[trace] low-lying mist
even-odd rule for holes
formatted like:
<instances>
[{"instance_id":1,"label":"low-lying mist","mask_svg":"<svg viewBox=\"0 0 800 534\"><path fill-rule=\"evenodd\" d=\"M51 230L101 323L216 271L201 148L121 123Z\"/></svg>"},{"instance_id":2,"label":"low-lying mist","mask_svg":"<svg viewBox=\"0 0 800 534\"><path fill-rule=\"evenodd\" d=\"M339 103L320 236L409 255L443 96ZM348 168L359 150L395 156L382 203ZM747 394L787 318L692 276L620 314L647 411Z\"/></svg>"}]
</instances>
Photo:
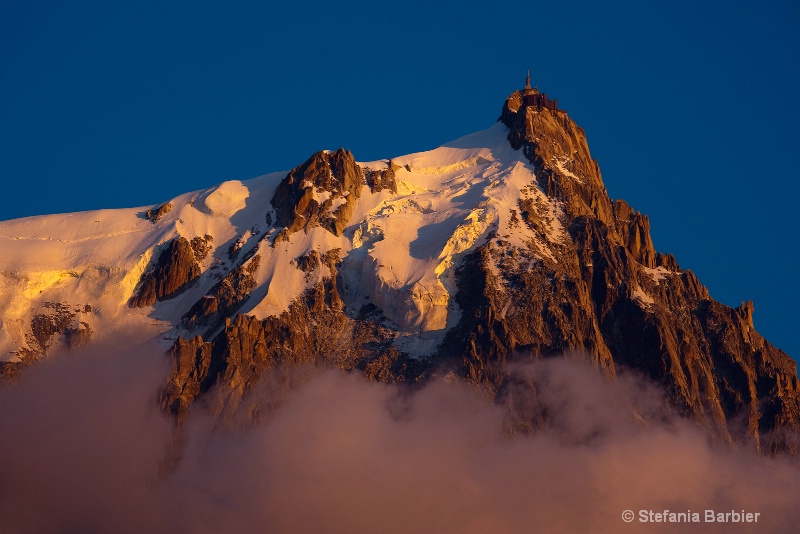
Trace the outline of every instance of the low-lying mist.
<instances>
[{"instance_id":1,"label":"low-lying mist","mask_svg":"<svg viewBox=\"0 0 800 534\"><path fill-rule=\"evenodd\" d=\"M518 406L527 404L548 415L545 424L532 434L509 432L509 413L473 388L446 376L412 392L337 371L306 371L296 380L266 378L232 417L212 417L213 406L196 405L178 434L172 421L158 410L157 397L171 364L158 350L140 347L123 351L97 347L83 353L57 356L27 368L18 383L0 386L0 533L190 532L441 533L794 532L800 521L800 467L795 459L762 457L751 451L722 446L691 422L664 413L662 392L645 381L627 374L612 382L590 367L569 359L550 359L513 370L525 385L505 393ZM639 510L659 512L699 512L701 524L641 523ZM760 513L758 523L703 523L705 510ZM630 525L620 518L623 511L632 510L637 517Z\"/></svg>"}]
</instances>

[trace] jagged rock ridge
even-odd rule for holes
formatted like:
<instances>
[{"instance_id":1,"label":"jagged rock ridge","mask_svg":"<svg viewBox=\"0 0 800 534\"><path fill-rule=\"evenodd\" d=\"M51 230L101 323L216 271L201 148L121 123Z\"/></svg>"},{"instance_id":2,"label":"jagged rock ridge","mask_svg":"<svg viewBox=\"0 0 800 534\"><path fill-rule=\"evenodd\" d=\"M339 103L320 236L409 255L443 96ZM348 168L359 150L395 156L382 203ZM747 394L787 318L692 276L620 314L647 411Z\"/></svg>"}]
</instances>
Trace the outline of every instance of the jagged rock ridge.
<instances>
[{"instance_id":1,"label":"jagged rock ridge","mask_svg":"<svg viewBox=\"0 0 800 534\"><path fill-rule=\"evenodd\" d=\"M23 366L34 362L46 356L53 348L60 347L70 351L77 349L90 343L94 333L89 321L93 311L90 305L74 306L64 302L55 302L45 301L30 320L30 329L25 335L27 344L19 348L20 362L0 362L0 376L13 380L18 376Z\"/></svg>"},{"instance_id":2,"label":"jagged rock ridge","mask_svg":"<svg viewBox=\"0 0 800 534\"><path fill-rule=\"evenodd\" d=\"M374 375L386 380L418 380L436 366L449 361L466 378L502 393L504 376L501 365L513 355L531 357L575 351L586 353L612 376L619 364L640 370L669 389L676 404L727 441L752 439L758 447L763 435L770 434L770 447L783 448L779 429L797 429L800 424L798 384L794 361L764 340L753 328L751 302L735 310L715 302L690 270L681 270L673 256L654 251L647 218L622 201L609 199L596 161L591 158L583 130L550 100L529 88L512 94L505 103L499 120L508 127L508 142L531 163L537 188L564 209L561 218L569 236L548 257L533 243L521 248L496 233L465 256L456 270L457 292L455 298L463 314L433 355L416 361L401 352L388 359ZM328 362L343 368L365 367L385 357L387 345L378 341L356 344L354 332L365 329L363 317L348 317L337 294L335 268L306 298L302 318L293 316L295 310L260 324L240 317L211 342L217 376L212 383L242 392L255 376L243 381L236 368L263 369L279 362L333 358ZM280 208L277 222L293 232L318 219L318 206L299 198L291 211ZM288 176L277 191L299 182L318 184L326 172L312 172L316 165L327 162L321 152ZM520 199L517 207L523 223L536 233L548 233L534 196ZM327 328L316 337L305 325L324 315ZM289 352L268 348L279 331L291 346ZM178 412L192 400L183 395L178 409L174 393L166 396L166 405ZM303 271L314 268L319 259L314 255L297 259ZM350 344L346 357L334 357L336 343ZM341 217L339 226L327 222L329 231L340 234L349 220ZM172 351L178 361L185 361L186 341ZM745 414L746 428L731 428L728 422ZM340 175L339 183L353 186L354 171ZM415 361L417 374L408 374L408 360ZM336 156L349 163L351 154L339 151ZM180 377L174 374L170 387L176 392ZM289 203L272 200L277 209ZM398 361L405 363L400 373L395 367Z\"/></svg>"},{"instance_id":3,"label":"jagged rock ridge","mask_svg":"<svg viewBox=\"0 0 800 534\"><path fill-rule=\"evenodd\" d=\"M178 237L168 243L167 247L160 254L154 268L143 275L136 293L130 300L130 306L139 308L152 305L157 301L167 300L173 298L185 290L190 283L200 276L201 270L198 260L198 256L202 257L202 252L198 254L198 246L203 251L205 248L196 237L191 243L183 237Z\"/></svg>"},{"instance_id":4,"label":"jagged rock ridge","mask_svg":"<svg viewBox=\"0 0 800 534\"><path fill-rule=\"evenodd\" d=\"M347 223L360 194L363 176L351 153L343 148L331 153L318 152L302 165L291 171L278 187L271 202L276 212L276 223L286 228L289 234L303 229L306 233L315 226L321 226L335 235L340 235Z\"/></svg>"},{"instance_id":5,"label":"jagged rock ridge","mask_svg":"<svg viewBox=\"0 0 800 534\"><path fill-rule=\"evenodd\" d=\"M647 218L623 201L610 199L582 129L551 98L528 85L505 100L497 126L426 152L370 163L357 163L350 151L319 152L291 171L246 183L229 181L211 190L182 196L147 213L147 236L130 260L121 288L132 288L118 300L171 325L173 371L161 395L164 409L183 417L197 398L215 387L234 408L262 376L277 366L316 363L362 372L373 379L414 383L447 368L504 401L504 362L565 353L584 355L613 378L620 366L636 369L665 386L675 406L715 432L722 440L748 442L767 450L791 449L791 434L800 428L800 394L795 362L753 330L751 303L735 309L715 302L690 270L682 270L674 256L655 251Z\"/></svg>"}]
</instances>

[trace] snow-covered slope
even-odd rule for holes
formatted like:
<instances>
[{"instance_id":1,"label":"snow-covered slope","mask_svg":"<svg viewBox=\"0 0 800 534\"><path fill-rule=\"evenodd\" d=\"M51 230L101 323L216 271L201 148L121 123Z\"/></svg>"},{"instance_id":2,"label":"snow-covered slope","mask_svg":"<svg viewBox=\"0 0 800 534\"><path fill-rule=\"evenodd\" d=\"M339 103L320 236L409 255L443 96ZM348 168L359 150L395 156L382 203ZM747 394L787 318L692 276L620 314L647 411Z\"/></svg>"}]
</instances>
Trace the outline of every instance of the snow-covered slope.
<instances>
[{"instance_id":1,"label":"snow-covered slope","mask_svg":"<svg viewBox=\"0 0 800 534\"><path fill-rule=\"evenodd\" d=\"M311 275L297 268L296 259L314 250L322 254L338 248L341 265L339 270L346 307L356 310L369 301L379 307L398 334L396 342L404 351L419 355L431 352L460 315L454 300L453 270L466 252L483 243L490 232L497 232L521 246L532 242L544 257L553 257L550 250L565 239L560 206L536 187L530 163L507 143L508 128L499 122L488 129L461 138L430 151L393 158L397 192L386 189L370 194L366 182L345 231L339 237L319 226L274 243L277 231L271 200L286 171L270 174L246 181L229 181L209 190L190 192L168 201L172 208L155 223L144 215L148 207L32 217L0 223L0 353L3 360L17 360L26 354L41 355L55 344L66 344L64 331L89 330L91 338L124 324L134 326L147 336L163 336L168 342L188 333L179 320L194 303L257 247L261 260L254 274L255 286L239 312L263 318L280 314L311 285L330 273L323 264ZM127 306L145 272L152 267L164 245L180 235L187 239L211 236L211 253L201 261L202 274L197 281L177 296L140 309ZM546 233L537 233L519 222L517 202L522 198L534 199L545 222ZM387 169L388 160L359 163L362 171ZM321 203L327 192L316 191Z\"/></svg>"},{"instance_id":2,"label":"snow-covered slope","mask_svg":"<svg viewBox=\"0 0 800 534\"><path fill-rule=\"evenodd\" d=\"M197 398L214 388L233 411L275 367L311 364L358 371L375 380L417 383L445 368L499 396L506 386L502 369L508 359L580 352L611 377L620 365L632 367L669 387L672 401L728 441L770 439L771 449L796 447L778 429L800 429L800 387L794 361L754 331L751 302L734 309L714 301L692 271L682 270L674 257L654 250L647 217L621 200L610 200L582 129L547 96L528 86L505 99L498 124L430 151L359 164L346 149L318 152L291 170L184 194L157 206L28 218L0 223L0 376L13 379L26 365L62 346L72 349L116 333L117 328L133 329L140 339L160 342L174 364L159 397L162 409L183 418Z\"/></svg>"}]
</instances>

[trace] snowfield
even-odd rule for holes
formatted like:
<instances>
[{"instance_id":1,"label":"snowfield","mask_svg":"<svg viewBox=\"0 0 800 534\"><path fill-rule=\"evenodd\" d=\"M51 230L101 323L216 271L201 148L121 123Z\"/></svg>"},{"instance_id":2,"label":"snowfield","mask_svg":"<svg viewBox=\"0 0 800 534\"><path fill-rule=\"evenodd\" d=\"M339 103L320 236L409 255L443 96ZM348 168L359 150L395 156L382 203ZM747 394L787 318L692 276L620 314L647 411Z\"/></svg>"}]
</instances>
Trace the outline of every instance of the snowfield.
<instances>
[{"instance_id":1,"label":"snowfield","mask_svg":"<svg viewBox=\"0 0 800 534\"><path fill-rule=\"evenodd\" d=\"M419 356L432 352L461 315L455 301L454 273L462 257L484 242L492 232L523 248L533 243L541 256L556 261L550 249L565 241L561 207L537 188L532 168L520 151L514 151L506 140L508 129L500 122L487 129L458 139L433 150L394 158L397 194L385 189L372 195L365 184L343 236L336 236L321 227L291 234L288 240L271 245L279 229L267 224L276 218L270 201L286 170L245 181L229 181L207 190L191 192L169 200L173 208L154 224L143 215L152 206L43 216L0 222L0 359L12 360L32 342L31 320L49 303L60 303L83 311L88 304L92 311L75 315L76 325L83 321L100 337L106 324L127 324L140 329L144 336L162 337L166 347L176 336L192 334L177 328L182 314L234 266L227 252L233 242L241 243L240 257L257 247L261 260L255 275L256 286L241 312L260 318L281 314L309 287L331 272L324 264L307 275L292 261L314 249L321 254L339 248L341 289L347 308L356 311L365 303L377 305L399 334L396 341L400 349ZM203 273L194 285L178 296L141 310L126 306L144 272L151 267L165 243L180 235L190 240L208 235L213 238L211 252L202 263ZM535 231L519 220L519 200L531 199L538 208L543 231ZM385 170L388 160L358 163L362 169ZM314 193L322 201L330 194L322 191Z\"/></svg>"}]
</instances>

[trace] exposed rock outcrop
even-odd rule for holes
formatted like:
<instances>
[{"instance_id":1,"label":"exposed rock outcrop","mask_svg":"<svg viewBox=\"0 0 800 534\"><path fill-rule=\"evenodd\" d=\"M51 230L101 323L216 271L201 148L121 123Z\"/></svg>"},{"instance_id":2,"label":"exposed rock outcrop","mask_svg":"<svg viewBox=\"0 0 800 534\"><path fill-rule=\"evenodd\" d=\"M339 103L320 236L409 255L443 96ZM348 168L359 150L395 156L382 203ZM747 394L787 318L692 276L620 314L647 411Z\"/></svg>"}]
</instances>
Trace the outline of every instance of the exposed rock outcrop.
<instances>
[{"instance_id":1,"label":"exposed rock outcrop","mask_svg":"<svg viewBox=\"0 0 800 534\"><path fill-rule=\"evenodd\" d=\"M370 376L386 381L415 381L429 364L401 354L391 345L393 332L366 314L354 319L344 313L344 303L340 297L337 280L338 253L331 251L317 258L333 273L310 288L282 314L261 320L245 315L226 320L221 332L208 341L198 336L190 340L178 339L169 353L173 361L173 371L161 396L162 405L166 411L183 417L196 397L214 384L226 404L225 409L234 410L263 374L279 366L306 365L325 365L347 370L360 369Z\"/></svg>"},{"instance_id":2,"label":"exposed rock outcrop","mask_svg":"<svg viewBox=\"0 0 800 534\"><path fill-rule=\"evenodd\" d=\"M190 242L191 247L194 252L195 259L197 262L201 262L205 260L212 249L213 236L207 234L202 237L198 236L194 237Z\"/></svg>"},{"instance_id":3,"label":"exposed rock outcrop","mask_svg":"<svg viewBox=\"0 0 800 534\"><path fill-rule=\"evenodd\" d=\"M340 148L334 152L318 152L301 165L289 172L277 188L271 202L276 212L276 224L280 227L285 227L289 234L301 230L308 232L312 227L320 226L338 236L348 224L363 184L363 175L350 152Z\"/></svg>"},{"instance_id":4,"label":"exposed rock outcrop","mask_svg":"<svg viewBox=\"0 0 800 534\"><path fill-rule=\"evenodd\" d=\"M307 274L311 273L321 265L321 261L319 251L313 250L295 259L294 263L297 267L299 269Z\"/></svg>"},{"instance_id":5,"label":"exposed rock outcrop","mask_svg":"<svg viewBox=\"0 0 800 534\"><path fill-rule=\"evenodd\" d=\"M39 348L43 355L50 346L52 337L56 334L63 334L69 329L76 317L76 313L72 310L70 306L60 303L47 302L43 305L48 311L34 315L31 322L31 333L33 335L29 339L30 344Z\"/></svg>"},{"instance_id":6,"label":"exposed rock outcrop","mask_svg":"<svg viewBox=\"0 0 800 534\"><path fill-rule=\"evenodd\" d=\"M160 206L144 211L144 218L151 221L154 224L160 221L161 218L172 210L173 206L171 203L166 203Z\"/></svg>"},{"instance_id":7,"label":"exposed rock outcrop","mask_svg":"<svg viewBox=\"0 0 800 534\"><path fill-rule=\"evenodd\" d=\"M387 189L393 193L397 193L397 185L395 175L395 171L401 168L390 160L388 161L386 169L375 170L369 169L364 169L364 180L372 193L376 193Z\"/></svg>"},{"instance_id":8,"label":"exposed rock outcrop","mask_svg":"<svg viewBox=\"0 0 800 534\"><path fill-rule=\"evenodd\" d=\"M183 292L189 285L193 281L201 275L201 269L197 260L198 252L186 238L178 237L169 242L161 252L153 268L147 271L142 277L135 293L128 303L130 307L139 308L153 305L157 302L173 298Z\"/></svg>"},{"instance_id":9,"label":"exposed rock outcrop","mask_svg":"<svg viewBox=\"0 0 800 534\"><path fill-rule=\"evenodd\" d=\"M214 325L235 313L250 295L255 286L254 274L258 270L260 263L260 256L256 255L231 271L206 294L192 306L182 319L184 326L191 329L200 326Z\"/></svg>"},{"instance_id":10,"label":"exposed rock outcrop","mask_svg":"<svg viewBox=\"0 0 800 534\"><path fill-rule=\"evenodd\" d=\"M529 87L508 97L499 120L509 128L508 141L532 166L535 181L513 206L504 232L493 232L458 259L453 280L459 319L451 326L438 349L429 358L413 358L398 349L396 324L385 318L375 297L358 310L345 308L337 275L339 257L311 250L293 260L312 286L282 314L261 320L243 315L232 317L248 288L247 269L242 264L185 315L186 325L215 324L207 339L178 340L171 351L175 369L161 399L166 410L184 415L195 398L213 385L219 388L227 402L235 406L262 375L277 366L313 363L358 370L373 379L414 383L443 367L478 385L501 401L507 388L506 362L566 354L581 355L613 378L621 367L634 369L666 387L673 406L729 443L743 443L767 451L797 451L795 437L800 429L800 392L795 361L763 339L753 328L751 303L733 309L715 301L691 271L681 269L674 256L655 252L647 218L623 201L609 199L596 161L591 158L583 130L547 96ZM362 184L374 191L397 191L395 173L400 168L390 162L386 170L360 170L349 152L341 150L331 153L319 152L287 175L272 197L278 229L273 243L289 240L291 233L320 226L340 236L353 211ZM534 429L544 415L534 410L514 423L517 429ZM537 237L514 241L508 234L518 228ZM563 236L552 228L557 223L563 230ZM321 276L326 266L331 276Z\"/></svg>"},{"instance_id":11,"label":"exposed rock outcrop","mask_svg":"<svg viewBox=\"0 0 800 534\"><path fill-rule=\"evenodd\" d=\"M2 373L11 376L16 376L20 368L36 361L47 355L53 347L59 347L69 350L77 349L90 343L93 335L92 329L85 319L93 313L90 305L75 306L62 302L42 302L42 308L31 318L29 330L25 334L25 346L20 347L14 354L19 359L15 362L2 362L7 367Z\"/></svg>"},{"instance_id":12,"label":"exposed rock outcrop","mask_svg":"<svg viewBox=\"0 0 800 534\"><path fill-rule=\"evenodd\" d=\"M524 151L544 192L563 203L571 241L559 251L557 262L503 261L510 251L499 241L489 242L471 254L459 269L457 301L464 311L462 322L450 333L445 347L450 356L458 354L463 376L501 389L503 377L496 371L509 355L520 352L536 356L557 352L584 352L611 374L618 365L637 369L667 387L675 404L726 441L749 440L770 450L795 447L783 440L781 429L800 429L800 395L795 362L753 330L751 303L735 310L714 301L692 272L680 270L673 256L654 252L647 217L635 212L625 201L609 201L595 162L590 158L583 132L564 112L525 106L514 93L505 104L500 120L509 126L511 145ZM521 202L521 214L528 223L534 210ZM735 427L744 416L746 429Z\"/></svg>"},{"instance_id":13,"label":"exposed rock outcrop","mask_svg":"<svg viewBox=\"0 0 800 534\"><path fill-rule=\"evenodd\" d=\"M201 392L208 389L219 372L217 368L211 374L212 344L204 341L199 335L192 339L186 340L179 338L173 345L168 353L173 362L173 371L168 383L161 395L162 407L173 414L184 414L191 403Z\"/></svg>"}]
</instances>

